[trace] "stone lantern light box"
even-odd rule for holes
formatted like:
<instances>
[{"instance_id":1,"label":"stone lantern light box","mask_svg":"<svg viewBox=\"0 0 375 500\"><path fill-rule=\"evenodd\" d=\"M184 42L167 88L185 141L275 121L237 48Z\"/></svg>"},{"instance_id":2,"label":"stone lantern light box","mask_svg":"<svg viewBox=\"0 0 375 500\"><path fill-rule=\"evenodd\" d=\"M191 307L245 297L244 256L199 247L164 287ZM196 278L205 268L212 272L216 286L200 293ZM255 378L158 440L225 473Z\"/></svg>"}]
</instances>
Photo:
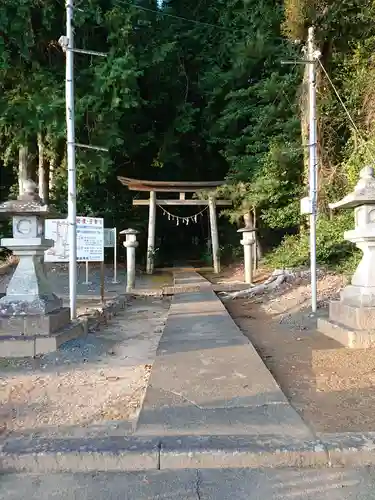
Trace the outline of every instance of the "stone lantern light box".
<instances>
[{"instance_id":1,"label":"stone lantern light box","mask_svg":"<svg viewBox=\"0 0 375 500\"><path fill-rule=\"evenodd\" d=\"M351 280L350 284L341 291L339 301L331 301L329 305L329 319L318 319L318 328L321 332L348 347L357 348L366 348L375 345L375 185L374 168L365 166L360 173L360 178L353 192L349 194L341 200L330 205L330 209L354 209L355 229L345 232L344 236L346 240L355 244L363 253L362 258Z\"/></svg>"},{"instance_id":2,"label":"stone lantern light box","mask_svg":"<svg viewBox=\"0 0 375 500\"><path fill-rule=\"evenodd\" d=\"M8 248L19 258L19 262L10 281L5 294L0 300L0 357L34 356L38 354L53 351L64 342L82 334L82 326L78 324L70 324L70 308L63 307L62 300L54 293L44 272L43 262L44 252L53 246L53 240L45 239L44 230L46 218L56 218L56 213L43 203L37 193L37 187L35 183L27 180L24 184L24 193L15 200L6 201L0 205L0 217L5 218L12 217L13 237L1 239L1 246Z\"/></svg>"}]
</instances>

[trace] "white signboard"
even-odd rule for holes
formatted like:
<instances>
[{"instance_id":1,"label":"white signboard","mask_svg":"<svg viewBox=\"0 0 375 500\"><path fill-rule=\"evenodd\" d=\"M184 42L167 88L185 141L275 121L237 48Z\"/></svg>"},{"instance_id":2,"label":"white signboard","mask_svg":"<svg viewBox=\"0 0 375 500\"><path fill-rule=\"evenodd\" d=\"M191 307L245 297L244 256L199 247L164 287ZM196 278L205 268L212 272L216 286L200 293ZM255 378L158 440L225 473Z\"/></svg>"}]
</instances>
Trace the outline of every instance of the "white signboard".
<instances>
[{"instance_id":1,"label":"white signboard","mask_svg":"<svg viewBox=\"0 0 375 500\"><path fill-rule=\"evenodd\" d=\"M77 261L100 262L104 261L104 222L102 218L82 217L77 217L76 221L77 225ZM55 243L53 247L45 252L45 262L69 262L68 223L66 219L48 219L45 225L45 238L54 240Z\"/></svg>"},{"instance_id":2,"label":"white signboard","mask_svg":"<svg viewBox=\"0 0 375 500\"><path fill-rule=\"evenodd\" d=\"M114 248L115 246L115 240L116 228L104 228L104 247L107 248Z\"/></svg>"}]
</instances>

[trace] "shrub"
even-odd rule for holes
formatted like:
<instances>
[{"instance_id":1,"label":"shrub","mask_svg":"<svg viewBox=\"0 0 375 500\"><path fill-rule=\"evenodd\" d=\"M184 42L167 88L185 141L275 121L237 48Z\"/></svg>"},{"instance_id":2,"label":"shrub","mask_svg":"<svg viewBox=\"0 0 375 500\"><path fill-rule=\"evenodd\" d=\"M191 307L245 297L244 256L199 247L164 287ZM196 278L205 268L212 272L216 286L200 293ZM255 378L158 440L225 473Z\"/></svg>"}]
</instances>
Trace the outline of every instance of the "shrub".
<instances>
[{"instance_id":1,"label":"shrub","mask_svg":"<svg viewBox=\"0 0 375 500\"><path fill-rule=\"evenodd\" d=\"M350 273L358 261L360 253L353 244L344 240L344 231L354 228L353 211L348 211L336 215L332 220L325 216L319 216L317 223L317 263L320 265L325 265L332 268L337 268ZM285 237L280 245L265 257L265 264L270 267L276 268L295 267L305 266L309 264L310 260L309 239L309 232L307 231L299 234Z\"/></svg>"}]
</instances>

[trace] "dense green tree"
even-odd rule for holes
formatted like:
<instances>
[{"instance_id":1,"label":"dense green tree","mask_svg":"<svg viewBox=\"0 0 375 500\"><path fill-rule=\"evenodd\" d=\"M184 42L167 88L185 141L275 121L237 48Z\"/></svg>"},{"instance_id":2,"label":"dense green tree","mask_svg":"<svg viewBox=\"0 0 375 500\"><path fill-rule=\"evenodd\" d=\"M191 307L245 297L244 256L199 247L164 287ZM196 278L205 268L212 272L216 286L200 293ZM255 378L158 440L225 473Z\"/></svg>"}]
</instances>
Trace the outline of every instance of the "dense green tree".
<instances>
[{"instance_id":1,"label":"dense green tree","mask_svg":"<svg viewBox=\"0 0 375 500\"><path fill-rule=\"evenodd\" d=\"M146 227L145 211L131 209L131 195L116 181L119 173L139 178L200 180L227 179L227 184L219 193L233 200L233 208L225 213L233 223L252 214L263 231L281 229L281 234L297 230L300 225L299 200L307 191L306 146L306 80L303 65L282 65L283 60L301 60L308 26L315 23L318 48L322 51L322 62L357 125L352 125L320 66L318 79L320 176L319 193L321 216L325 217L327 201L340 196L355 182L358 170L364 162L373 161L375 140L373 124L374 102L373 90L374 6L372 0L166 0L162 2L155 0L89 0L75 9L75 40L76 46L107 53L105 58L77 54L75 60L76 142L107 148L108 152L77 149L78 210L82 213L104 215L107 224L121 225L132 222L142 229ZM64 81L65 59L58 40L65 30L64 0L4 0L0 9L0 149L3 197L8 195L10 184L15 184L19 158L27 158L28 175L44 177L52 192L47 194L63 212L66 207L65 111Z\"/></svg>"}]
</instances>

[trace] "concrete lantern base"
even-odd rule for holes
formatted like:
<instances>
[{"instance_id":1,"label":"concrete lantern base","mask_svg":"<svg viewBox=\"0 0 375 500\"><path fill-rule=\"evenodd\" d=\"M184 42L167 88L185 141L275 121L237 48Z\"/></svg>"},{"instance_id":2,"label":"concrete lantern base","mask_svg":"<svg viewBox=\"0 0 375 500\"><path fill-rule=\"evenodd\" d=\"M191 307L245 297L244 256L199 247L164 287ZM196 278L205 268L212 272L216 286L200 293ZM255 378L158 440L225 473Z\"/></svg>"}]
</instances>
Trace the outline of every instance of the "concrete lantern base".
<instances>
[{"instance_id":1,"label":"concrete lantern base","mask_svg":"<svg viewBox=\"0 0 375 500\"><path fill-rule=\"evenodd\" d=\"M375 346L375 331L354 329L335 322L329 319L319 318L318 320L317 327L318 331L336 341L345 347L355 349L366 349Z\"/></svg>"},{"instance_id":2,"label":"concrete lantern base","mask_svg":"<svg viewBox=\"0 0 375 500\"><path fill-rule=\"evenodd\" d=\"M347 347L356 348L367 348L375 345L375 183L374 168L365 166L360 173L360 178L353 191L341 200L328 206L332 209L343 208L347 209L354 208L355 229L344 232L344 238L357 246L362 252L362 258L352 278L351 283L340 292L340 301L332 301L329 306L329 319L318 319L318 330L322 333L335 340Z\"/></svg>"},{"instance_id":3,"label":"concrete lantern base","mask_svg":"<svg viewBox=\"0 0 375 500\"><path fill-rule=\"evenodd\" d=\"M4 331L1 332L0 337L0 358L21 357L34 357L37 355L44 354L56 351L64 343L82 336L86 335L87 331L82 323L77 322L75 323L71 323L64 328L46 335L41 334L19 335L6 335Z\"/></svg>"},{"instance_id":4,"label":"concrete lantern base","mask_svg":"<svg viewBox=\"0 0 375 500\"><path fill-rule=\"evenodd\" d=\"M366 307L355 304L349 304L344 301L342 296L341 301L331 301L329 305L329 319L318 319L318 330L325 335L335 340L346 347L361 349L375 346L375 307Z\"/></svg>"},{"instance_id":5,"label":"concrete lantern base","mask_svg":"<svg viewBox=\"0 0 375 500\"><path fill-rule=\"evenodd\" d=\"M37 192L37 186L32 180L24 181L24 190L16 200L10 200L0 204L0 215L4 217L12 217L13 233L13 238L5 238L1 240L1 246L8 248L20 259L5 292L0 299L0 357L16 357L33 356L56 350L61 344L82 334L82 326L78 323L70 323L70 310L63 307L62 301L52 290L50 282L44 271L44 254L52 247L55 241L45 238L44 224L46 218L54 218L55 214L43 202Z\"/></svg>"},{"instance_id":6,"label":"concrete lantern base","mask_svg":"<svg viewBox=\"0 0 375 500\"><path fill-rule=\"evenodd\" d=\"M318 319L317 327L320 332L329 337L335 340L346 347L361 349L375 346L375 307L366 307L357 303L351 304L346 302L346 295L341 293L341 301L331 301L329 304L329 318L325 318Z\"/></svg>"},{"instance_id":7,"label":"concrete lantern base","mask_svg":"<svg viewBox=\"0 0 375 500\"><path fill-rule=\"evenodd\" d=\"M70 322L70 308L62 308L45 315L9 316L3 317L5 316L0 317L0 339L5 336L12 336L16 337L25 336L40 335L44 336L49 335L67 326Z\"/></svg>"}]
</instances>

